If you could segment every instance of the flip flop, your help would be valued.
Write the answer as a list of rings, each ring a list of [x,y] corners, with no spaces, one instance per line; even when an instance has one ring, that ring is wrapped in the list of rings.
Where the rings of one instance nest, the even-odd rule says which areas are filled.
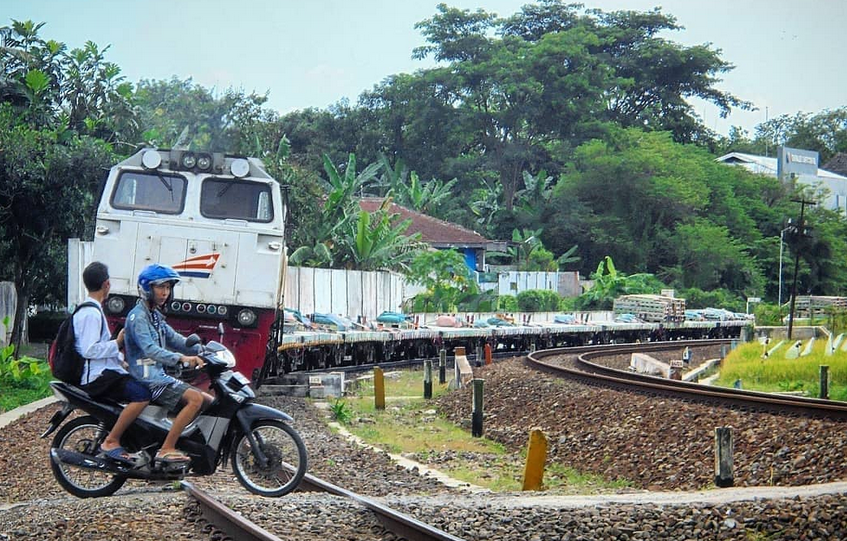
[[[120,446],[113,449],[106,451],[101,448],[101,454],[108,458],[121,463],[134,466],[135,462],[133,461],[131,455],[122,447]]]
[[[190,462],[190,457],[179,451],[170,451],[163,454],[157,454],[155,458],[159,461],[173,463]]]

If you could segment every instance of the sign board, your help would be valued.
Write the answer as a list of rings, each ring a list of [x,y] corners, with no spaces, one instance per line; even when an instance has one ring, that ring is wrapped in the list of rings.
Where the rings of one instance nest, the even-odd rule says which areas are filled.
[[[673,368],[683,368],[685,363],[681,360],[671,360],[670,363],[670,367]]]
[[[310,386],[322,386],[322,380],[321,376],[309,376],[309,382]]]
[[[818,176],[818,162],[819,156],[818,152],[798,149],[782,146],[777,148],[777,176],[782,181],[787,181],[802,175]]]
[[[759,303],[763,300],[759,297],[749,297],[747,300],[748,303]]]

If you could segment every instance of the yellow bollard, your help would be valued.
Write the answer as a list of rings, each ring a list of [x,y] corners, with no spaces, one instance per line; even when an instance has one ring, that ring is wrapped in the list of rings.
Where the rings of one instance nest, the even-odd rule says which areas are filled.
[[[385,410],[385,386],[383,370],[378,367],[374,367],[374,382],[375,404],[375,409],[380,410]]]
[[[547,438],[543,431],[539,428],[533,428],[530,433],[526,463],[522,490],[541,490],[543,483],[543,476],[547,452]]]

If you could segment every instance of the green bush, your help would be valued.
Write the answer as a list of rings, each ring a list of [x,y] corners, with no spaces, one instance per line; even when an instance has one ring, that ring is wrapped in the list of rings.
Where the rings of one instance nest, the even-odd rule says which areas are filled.
[[[517,300],[518,310],[525,312],[547,312],[558,311],[561,298],[556,292],[547,290],[528,290],[517,294]]]
[[[559,303],[558,310],[564,312],[572,312],[577,310],[577,301],[578,297],[562,297]]]
[[[28,319],[28,327],[29,339],[34,342],[51,341],[56,337],[60,325],[68,316],[67,312],[42,311]]]
[[[518,310],[518,303],[516,297],[512,295],[502,295],[498,297],[497,307],[497,311],[514,312]]]
[[[736,312],[743,312],[745,309],[745,301],[728,290],[724,289],[718,289],[710,291],[705,291],[695,288],[677,290],[677,296],[686,300],[686,309],[699,309],[711,307],[716,308],[721,308]]]
[[[0,395],[0,411],[5,411],[20,406],[49,395],[49,383],[52,379],[48,364],[40,360],[28,357],[14,358],[14,346],[10,345],[0,350],[0,387],[3,391]]]
[[[766,326],[782,326],[782,314],[778,305],[776,304],[767,304],[763,303],[755,305],[754,312],[757,325]]]

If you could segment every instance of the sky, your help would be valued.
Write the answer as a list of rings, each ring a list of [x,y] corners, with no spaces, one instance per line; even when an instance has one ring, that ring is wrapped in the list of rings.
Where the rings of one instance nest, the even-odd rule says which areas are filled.
[[[355,103],[359,95],[391,75],[433,67],[432,60],[412,60],[412,49],[426,43],[414,24],[435,15],[437,0],[183,0],[130,2],[125,0],[0,0],[0,27],[10,24],[12,19],[46,23],[39,35],[78,48],[90,40],[102,47],[111,46],[105,58],[119,65],[126,80],[185,78],[220,91],[230,88],[269,95],[268,106],[282,113],[309,107],[325,108],[345,98]],[[756,105],[758,111],[735,111],[726,119],[720,118],[716,107],[701,101],[691,102],[707,127],[726,135],[732,125],[751,131],[765,119],[802,112],[815,113],[847,105],[847,0],[585,0],[586,7],[612,11],[624,9],[644,11],[659,6],[685,28],[664,36],[685,45],[709,43],[722,52],[721,57],[735,66],[716,86]],[[446,0],[449,6],[474,10],[481,8],[505,17],[517,12],[528,0]]]

